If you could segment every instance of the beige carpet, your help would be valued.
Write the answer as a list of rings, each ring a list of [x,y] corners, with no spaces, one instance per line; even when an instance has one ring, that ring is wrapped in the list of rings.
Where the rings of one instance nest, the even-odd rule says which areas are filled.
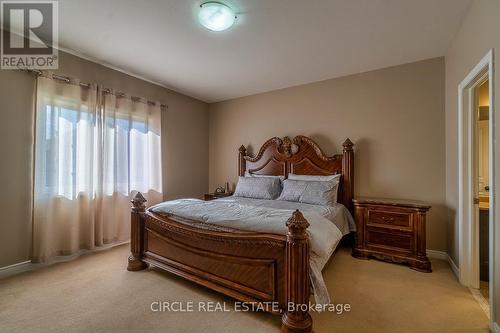
[[[489,299],[489,282],[485,281],[480,281],[480,286],[479,290],[481,294],[485,299],[487,302]]]
[[[264,313],[231,312],[199,313],[154,313],[149,310],[152,301],[220,301],[232,305],[230,299],[166,273],[150,270],[138,272],[128,272],[125,268],[129,248],[125,245],[107,251],[85,256],[73,261],[26,273],[0,281],[0,332],[197,332],[279,332],[279,317]],[[341,315],[329,313],[313,314],[315,332],[370,332],[462,332],[466,333],[487,332],[488,319],[467,289],[460,286],[445,261],[433,261],[434,272],[430,274],[416,272],[405,267],[379,262],[374,260],[364,261],[352,258],[346,248],[338,251],[324,273],[328,287],[336,303],[350,303],[352,311]]]

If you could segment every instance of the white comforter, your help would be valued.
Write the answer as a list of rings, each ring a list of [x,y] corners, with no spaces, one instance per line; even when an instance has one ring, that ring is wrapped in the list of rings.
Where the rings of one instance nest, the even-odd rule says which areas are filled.
[[[204,201],[196,199],[182,199],[164,202],[149,208],[153,212],[173,215],[182,219],[200,221],[222,227],[265,233],[286,234],[287,228],[285,224],[295,209],[299,209],[310,224],[308,231],[310,236],[311,256],[311,279],[316,302],[322,304],[327,304],[331,301],[322,276],[321,271],[337,246],[343,235],[355,230],[355,224],[348,210],[341,203],[334,206],[322,206],[285,201],[253,199],[237,197],[228,197],[211,201]]]

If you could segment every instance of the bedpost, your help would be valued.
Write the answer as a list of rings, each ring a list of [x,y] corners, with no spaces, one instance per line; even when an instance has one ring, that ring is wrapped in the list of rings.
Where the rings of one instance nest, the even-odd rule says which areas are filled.
[[[127,270],[131,271],[135,271],[142,270],[148,267],[147,263],[146,263],[141,260],[142,254],[144,247],[144,221],[142,217],[145,211],[145,204],[146,200],[143,195],[138,191],[131,201],[132,205],[131,220],[131,254],[128,259],[128,263]]]
[[[349,210],[353,215],[353,205],[354,181],[354,158],[353,143],[348,137],[343,144],[343,158],[342,162],[343,184],[343,203]]]
[[[239,176],[243,176],[245,175],[246,167],[246,162],[244,157],[247,155],[247,151],[245,147],[242,144],[239,149],[238,171]]]
[[[282,316],[282,322],[281,331],[284,333],[305,333],[312,332],[312,319],[308,311],[310,294],[309,257],[309,238],[306,229],[310,225],[299,210],[295,210],[291,218],[287,221],[286,225],[288,229],[286,245],[285,291],[286,295],[286,308]]]

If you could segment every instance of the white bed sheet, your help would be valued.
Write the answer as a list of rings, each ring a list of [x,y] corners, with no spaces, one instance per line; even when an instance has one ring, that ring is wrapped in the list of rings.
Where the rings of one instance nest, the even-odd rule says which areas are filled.
[[[181,219],[185,219],[207,223],[219,226],[249,231],[282,234],[286,234],[287,230],[285,223],[295,209],[299,209],[310,224],[308,231],[310,236],[311,254],[310,264],[311,268],[311,280],[316,303],[323,304],[331,304],[331,299],[323,279],[321,272],[336,248],[342,237],[355,229],[355,224],[351,215],[344,205],[338,204],[331,206],[323,206],[285,201],[244,198],[232,196],[210,201],[204,201],[196,199],[182,199],[164,202],[149,208],[154,212],[172,215]]]

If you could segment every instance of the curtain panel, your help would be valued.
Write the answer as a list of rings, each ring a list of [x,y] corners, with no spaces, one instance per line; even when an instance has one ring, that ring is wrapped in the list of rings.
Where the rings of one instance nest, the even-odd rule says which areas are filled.
[[[102,92],[98,85],[82,86],[75,80],[67,83],[46,76],[37,78],[37,97],[36,110],[33,233],[33,262],[47,262],[62,256],[74,255],[84,251],[121,243],[128,240],[130,235],[130,199],[136,191],[142,192],[151,204],[162,201],[161,178],[161,108],[160,104]]]

